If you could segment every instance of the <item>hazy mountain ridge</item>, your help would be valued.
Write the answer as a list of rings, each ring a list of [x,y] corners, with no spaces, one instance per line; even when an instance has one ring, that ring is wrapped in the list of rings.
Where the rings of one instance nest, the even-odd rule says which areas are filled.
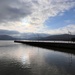
[[[67,41],[73,39],[71,38],[75,38],[75,35],[64,34],[54,35],[47,34],[43,33],[21,33],[17,31],[5,30],[0,30],[0,40],[46,40],[51,41],[49,40],[54,41],[54,40],[57,41]]]
[[[37,38],[36,36],[35,38],[32,34],[30,35],[34,37],[30,37],[28,35],[29,38],[23,36],[23,37],[18,36],[20,37],[14,37],[7,35],[0,35],[0,40],[41,40],[54,41],[54,40],[57,41],[67,41],[73,39],[71,38],[75,38],[75,35],[61,34],[63,35],[50,35],[46,37],[42,37],[40,36],[41,34],[39,36],[39,33]],[[42,35],[44,35],[43,33]]]
[[[19,35],[15,35],[14,37],[13,35],[0,35],[0,40],[34,40],[35,39],[36,40],[36,39],[42,38],[49,35],[44,34],[38,34],[37,36],[36,34],[34,35],[33,33],[20,33]],[[36,35],[36,36],[35,35]]]
[[[40,39],[43,40],[48,40],[55,41],[53,40],[58,41],[67,41],[73,39],[71,38],[75,38],[75,35],[63,34],[59,35],[53,35],[43,38]]]
[[[17,39],[13,37],[8,35],[0,35],[0,40],[14,40]]]
[[[8,37],[10,39],[26,40],[26,39],[38,39],[39,36],[41,38],[41,37],[46,37],[49,36],[49,34],[44,34],[44,33],[22,33],[17,31],[13,31],[13,30],[2,30],[0,29],[0,41],[1,39],[6,39],[7,40]],[[4,37],[5,36],[5,37]],[[6,37],[6,38],[5,38]]]

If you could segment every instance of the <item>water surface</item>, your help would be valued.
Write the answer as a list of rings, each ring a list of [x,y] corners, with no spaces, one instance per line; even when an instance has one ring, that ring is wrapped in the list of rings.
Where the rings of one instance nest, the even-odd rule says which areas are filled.
[[[15,43],[12,41],[0,41],[0,75],[75,75],[75,55],[71,53],[67,53],[63,52],[55,51],[51,49],[46,49],[37,47],[29,46],[25,44],[21,44]]]

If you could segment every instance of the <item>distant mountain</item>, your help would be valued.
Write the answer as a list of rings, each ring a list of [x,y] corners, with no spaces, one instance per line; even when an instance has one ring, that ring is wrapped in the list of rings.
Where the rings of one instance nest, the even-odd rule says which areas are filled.
[[[43,38],[49,36],[49,34],[36,33],[35,34],[31,33],[21,33],[18,35],[12,36],[20,40],[35,40],[41,38]]]
[[[0,30],[0,40],[46,40],[51,41],[49,40],[54,41],[54,40],[57,41],[67,41],[73,39],[71,40],[75,40],[75,35],[64,34],[58,35],[53,35],[42,33],[22,33],[17,31],[5,30]]]
[[[42,38],[50,35],[46,34],[39,34],[27,33],[21,33],[18,35],[16,34],[15,36],[9,35],[4,35],[0,34],[0,40],[36,40],[40,38]]]
[[[37,39],[49,36],[49,34],[39,33],[21,33],[19,37],[19,38],[24,39]]]
[[[49,34],[39,33],[22,33],[17,31],[11,30],[4,30],[0,29],[0,40],[10,40],[14,39],[21,40],[32,40],[41,38],[49,36]]]
[[[72,39],[73,38],[75,38],[75,35],[63,34],[59,35],[52,35],[44,38],[40,38],[40,40],[46,40],[50,41],[48,40],[55,41],[53,40],[58,41],[68,41]]]
[[[0,35],[0,40],[14,40],[17,39],[8,35]]]

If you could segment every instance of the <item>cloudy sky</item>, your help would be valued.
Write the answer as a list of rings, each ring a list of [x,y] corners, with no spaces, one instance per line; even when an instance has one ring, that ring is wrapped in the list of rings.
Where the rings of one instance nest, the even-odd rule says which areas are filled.
[[[41,33],[57,34],[68,33],[69,30],[72,34],[75,34],[75,0],[0,0],[0,30],[11,30],[28,33],[28,32]]]

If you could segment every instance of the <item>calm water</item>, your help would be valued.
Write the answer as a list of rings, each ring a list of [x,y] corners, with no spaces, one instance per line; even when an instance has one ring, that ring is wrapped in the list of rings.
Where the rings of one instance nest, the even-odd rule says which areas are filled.
[[[15,43],[11,41],[7,42],[9,41],[0,41],[0,75],[75,75],[75,55],[73,54],[62,52],[52,50],[48,49],[41,48],[37,47],[29,46],[28,45]]]

